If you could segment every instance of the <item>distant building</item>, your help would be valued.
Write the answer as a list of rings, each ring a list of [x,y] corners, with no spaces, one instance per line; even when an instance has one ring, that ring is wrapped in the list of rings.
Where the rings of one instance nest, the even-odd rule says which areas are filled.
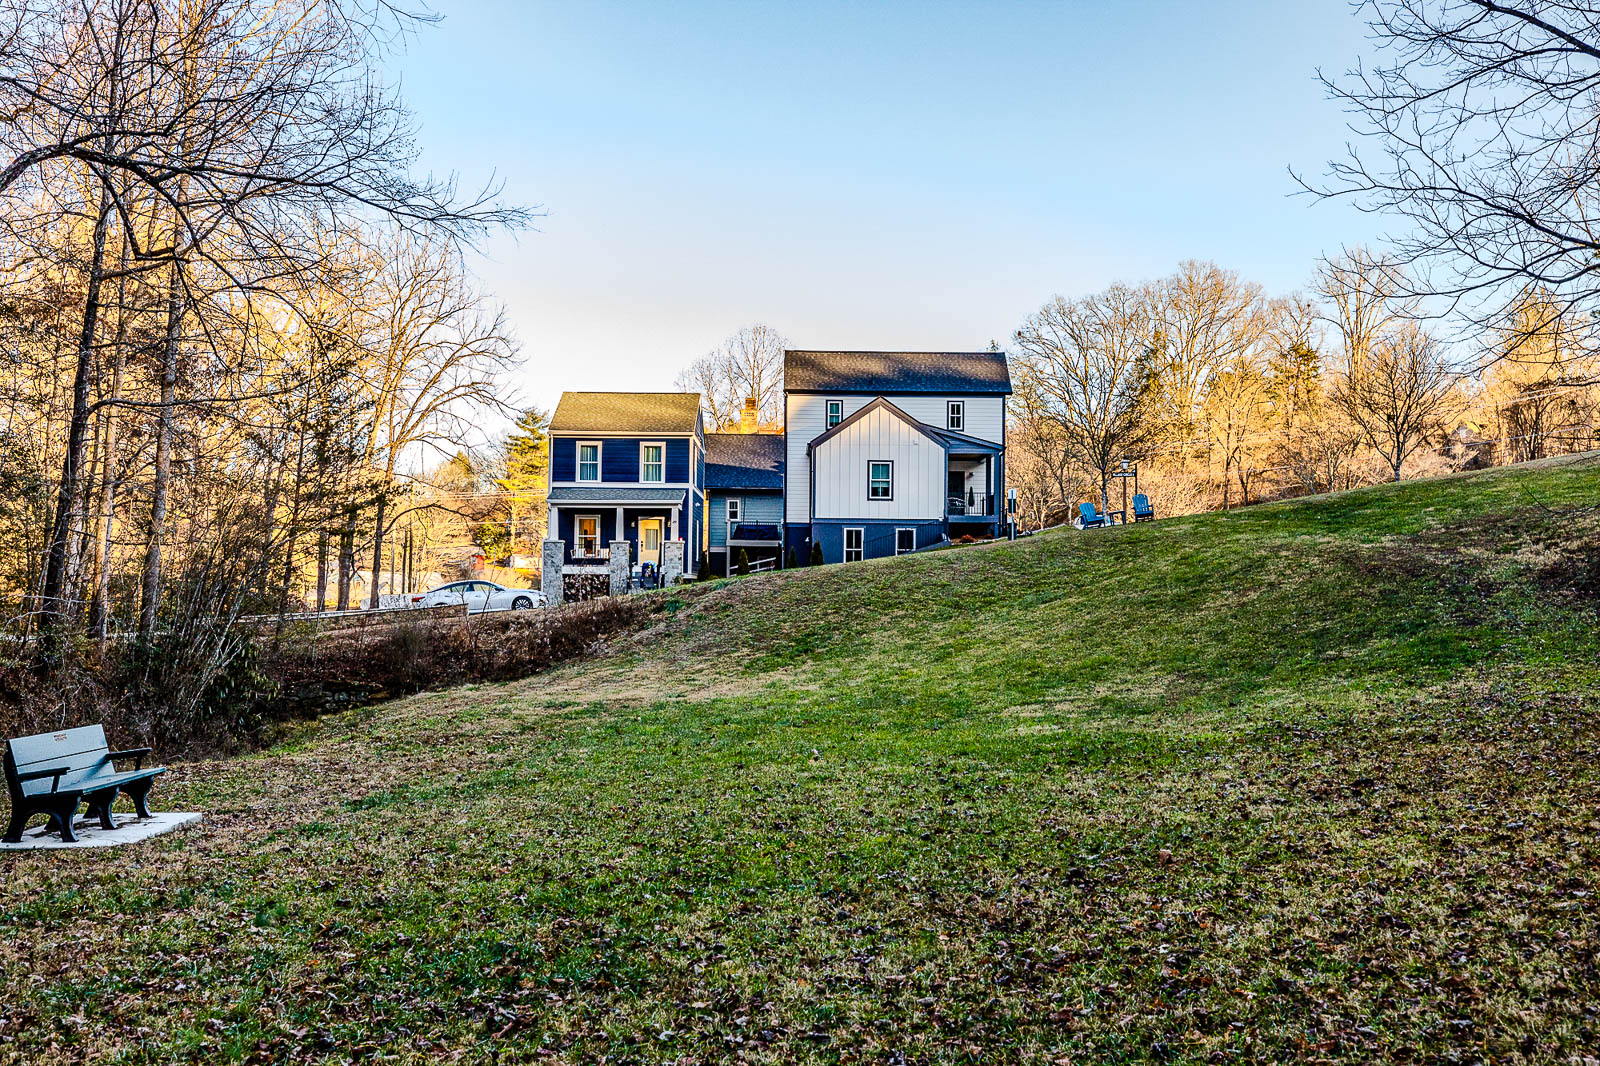
[[[755,432],[754,403],[748,403],[741,433],[707,433],[706,491],[708,499],[709,567],[714,574],[725,575],[735,571],[740,551],[744,552],[754,567],[764,569],[783,565],[784,536],[783,491],[784,485],[785,435]]]
[[[663,545],[671,541],[685,542],[685,574],[695,577],[705,545],[705,439],[698,393],[567,392],[562,395],[549,426],[550,450],[548,536],[564,543],[564,566],[603,565],[614,541],[627,541],[634,562],[661,565]]]
[[[914,551],[961,535],[995,536],[1000,528],[999,500],[1003,496],[1006,404],[1012,389],[1003,352],[885,352],[792,350],[785,355],[785,539],[803,560],[819,544],[825,562],[847,562]]]

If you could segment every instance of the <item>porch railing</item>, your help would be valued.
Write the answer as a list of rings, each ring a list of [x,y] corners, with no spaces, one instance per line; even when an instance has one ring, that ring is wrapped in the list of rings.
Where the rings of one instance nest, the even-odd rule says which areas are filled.
[[[964,495],[951,495],[947,501],[947,513],[952,516],[971,517],[989,517],[994,514],[993,507],[994,497],[988,494],[969,493]]]

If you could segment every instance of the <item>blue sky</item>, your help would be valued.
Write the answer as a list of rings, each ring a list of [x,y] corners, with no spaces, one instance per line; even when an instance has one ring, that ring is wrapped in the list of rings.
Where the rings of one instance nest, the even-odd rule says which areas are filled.
[[[498,174],[509,198],[544,210],[536,231],[489,240],[474,266],[487,288],[508,307],[527,361],[510,385],[521,402],[551,407],[563,388],[666,389],[681,366],[756,320],[778,327],[797,348],[965,349],[1001,341],[1046,298],[1163,274],[1185,257],[1210,258],[1281,293],[1304,287],[1319,253],[1375,238],[1381,221],[1297,195],[1287,167],[1317,174],[1348,140],[1342,116],[1314,79],[1317,67],[1343,72],[1366,48],[1364,28],[1342,0],[968,4],[910,3],[506,3],[474,0],[437,7],[443,17],[398,59],[405,97],[421,122],[421,167],[476,185]]]

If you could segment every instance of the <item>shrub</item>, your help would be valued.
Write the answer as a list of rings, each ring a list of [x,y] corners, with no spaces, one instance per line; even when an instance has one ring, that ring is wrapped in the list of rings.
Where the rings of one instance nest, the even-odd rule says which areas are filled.
[[[750,574],[750,560],[746,549],[741,548],[738,553],[736,565],[737,572],[741,577]]]
[[[795,569],[799,566],[797,553],[794,547],[790,546],[787,551],[784,564],[784,569]]]
[[[812,544],[809,565],[816,566],[823,565],[824,561],[822,550],[819,542]]]

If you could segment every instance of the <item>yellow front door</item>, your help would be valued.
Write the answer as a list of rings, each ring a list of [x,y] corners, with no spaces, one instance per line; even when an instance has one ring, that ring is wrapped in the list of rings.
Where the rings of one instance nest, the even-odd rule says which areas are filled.
[[[659,569],[661,561],[661,549],[663,537],[663,519],[641,519],[639,523],[639,560],[641,564],[648,562]]]

